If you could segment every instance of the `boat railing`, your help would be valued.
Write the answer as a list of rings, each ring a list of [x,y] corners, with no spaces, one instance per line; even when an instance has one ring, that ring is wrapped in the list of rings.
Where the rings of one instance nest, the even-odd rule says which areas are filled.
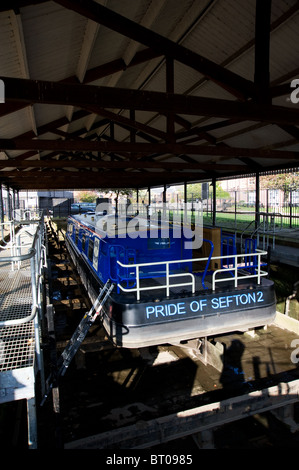
[[[267,255],[266,251],[256,249],[256,251],[251,253],[244,254],[240,254],[228,255],[217,258],[227,259],[231,259],[233,263],[230,263],[224,267],[220,269],[215,270],[212,275],[212,290],[214,291],[216,288],[216,283],[230,281],[234,281],[234,288],[238,287],[238,282],[240,279],[245,280],[243,279],[256,278],[258,286],[261,282],[261,277],[267,276],[269,274],[260,268],[264,265],[262,262],[262,257]],[[216,278],[217,274],[225,272],[230,273],[230,277],[220,277]]]
[[[136,298],[140,301],[141,292],[146,291],[150,291],[154,289],[165,289],[167,298],[169,296],[170,288],[179,287],[191,287],[192,294],[195,294],[196,287],[195,274],[190,272],[171,273],[171,265],[188,264],[198,262],[204,262],[208,263],[212,260],[225,260],[228,264],[220,269],[215,270],[212,275],[212,290],[215,291],[217,282],[231,281],[234,283],[234,287],[238,287],[238,282],[242,279],[257,279],[257,284],[261,284],[261,278],[269,273],[261,269],[262,263],[262,257],[267,255],[267,251],[257,250],[254,252],[245,254],[235,254],[229,255],[175,260],[146,263],[125,264],[117,260],[119,266],[130,269],[131,274],[135,268],[135,281],[133,286],[129,287],[124,287],[121,283],[121,277],[117,285],[119,289],[125,292],[136,292]],[[143,267],[150,267],[154,270],[156,266],[165,266],[164,274],[166,283],[155,286],[142,286],[141,282],[143,278],[141,271]],[[219,277],[218,275],[225,272],[229,273],[229,277]],[[171,283],[171,280],[176,277],[180,278],[178,283]],[[190,277],[183,283],[181,277]],[[231,259],[231,263],[227,262]]]

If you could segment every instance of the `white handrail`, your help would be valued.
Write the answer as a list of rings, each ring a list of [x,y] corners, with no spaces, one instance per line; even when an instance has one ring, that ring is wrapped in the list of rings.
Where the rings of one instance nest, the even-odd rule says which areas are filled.
[[[118,287],[123,291],[128,292],[137,292],[137,300],[140,300],[140,292],[143,291],[157,289],[166,288],[166,295],[169,296],[169,287],[192,286],[192,293],[195,293],[195,276],[191,273],[185,273],[185,272],[174,274],[169,274],[169,265],[172,264],[182,263],[199,262],[213,260],[232,259],[233,267],[231,266],[214,271],[212,278],[212,289],[215,290],[216,284],[217,282],[234,281],[234,286],[237,287],[239,279],[256,278],[259,285],[261,281],[261,277],[267,275],[267,272],[260,270],[261,256],[267,255],[267,251],[257,250],[255,252],[244,254],[238,254],[218,256],[199,258],[184,259],[167,261],[163,261],[151,263],[146,263],[124,264],[118,260],[117,263],[124,268],[136,269],[136,288],[125,288],[118,283]],[[147,287],[140,287],[140,268],[148,266],[160,266],[165,264],[166,268],[165,278],[166,276],[166,283],[162,285]],[[253,274],[238,276],[238,268],[246,267],[250,267],[250,265],[238,266],[237,262],[238,258],[253,257],[257,257],[257,273]],[[191,282],[172,284],[169,282],[171,277],[180,277],[183,276],[191,276]],[[234,270],[234,275],[224,279],[215,279],[217,273],[221,272],[230,271]]]
[[[19,253],[9,257],[0,256],[0,264],[8,262],[15,263],[19,263],[26,260],[30,260],[31,287],[32,293],[32,309],[30,314],[26,317],[13,320],[8,320],[0,321],[0,328],[8,326],[22,324],[31,321],[35,316],[41,305],[42,274],[42,270],[46,265],[46,249],[43,244],[44,234],[44,224],[42,218],[36,227],[35,233],[30,234],[33,238],[32,244],[30,244],[27,252],[22,255]],[[17,245],[17,248],[24,248],[24,245]]]
[[[225,278],[217,279],[216,281],[216,274],[230,270],[231,272],[232,268],[230,267],[219,269],[213,272],[212,279],[212,289],[215,290],[215,286],[216,282],[222,282],[230,280],[234,280],[234,286],[237,287],[238,285],[238,279],[257,278],[257,283],[260,284],[260,278],[269,274],[265,271],[261,270],[261,255],[267,255],[266,251],[259,250],[257,249],[255,253],[244,254],[240,254],[225,256],[227,258],[236,257],[234,258],[242,257],[244,258],[254,256],[258,258],[257,263],[257,273],[255,274],[238,276],[238,268],[246,267],[247,269],[251,265],[239,266],[235,259],[234,266],[234,277]],[[255,267],[252,264],[251,267]]]

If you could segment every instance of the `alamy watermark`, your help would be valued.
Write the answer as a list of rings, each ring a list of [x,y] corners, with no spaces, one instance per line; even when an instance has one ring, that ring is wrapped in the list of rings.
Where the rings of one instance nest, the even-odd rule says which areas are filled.
[[[5,103],[5,88],[4,81],[0,79],[0,103]]]
[[[95,213],[96,221],[96,227],[101,231],[113,238],[124,238],[128,237],[133,239],[140,238],[159,238],[163,239],[172,238],[180,238],[184,240],[184,249],[197,249],[202,246],[203,238],[203,216],[201,202],[196,210],[189,210],[186,203],[180,211],[175,210],[170,212],[166,204],[159,205],[159,209],[143,205],[138,205],[137,211],[135,205],[128,205],[116,214],[111,212],[111,206],[106,203],[101,203],[97,205]]]
[[[299,362],[299,338],[297,339],[292,340],[291,344],[291,348],[295,348],[294,349],[291,354],[291,362],[294,364],[298,364]]]
[[[290,86],[292,87],[290,88],[295,88],[295,90],[291,92],[290,99],[293,104],[297,104],[299,101],[299,79],[293,79]]]

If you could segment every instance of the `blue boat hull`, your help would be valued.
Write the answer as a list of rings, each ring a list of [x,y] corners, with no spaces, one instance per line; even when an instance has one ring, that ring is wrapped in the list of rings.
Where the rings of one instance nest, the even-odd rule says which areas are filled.
[[[273,282],[262,277],[260,285],[247,280],[237,288],[224,287],[216,292],[206,290],[195,294],[173,295],[168,298],[157,298],[149,297],[137,302],[133,295],[118,295],[115,290],[110,296],[105,306],[103,324],[107,334],[115,346],[129,348],[135,348],[168,343],[175,343],[196,338],[208,337],[235,331],[245,331],[252,328],[263,326],[273,323],[276,312],[276,302]],[[85,259],[74,246],[71,240],[67,239],[67,246],[69,251],[92,302],[96,299],[103,284],[91,268]]]

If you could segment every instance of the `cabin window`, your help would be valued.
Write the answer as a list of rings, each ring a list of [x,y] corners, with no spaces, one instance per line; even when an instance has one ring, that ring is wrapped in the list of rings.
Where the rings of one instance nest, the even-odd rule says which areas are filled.
[[[94,242],[90,237],[88,245],[88,257],[91,262],[92,262],[93,258],[93,252]]]
[[[148,238],[148,250],[161,249],[169,249],[170,247],[170,239],[168,238]]]
[[[95,238],[94,241],[93,259],[93,266],[97,271],[98,263],[99,248],[100,240],[98,238]]]
[[[76,227],[75,234],[75,243],[78,244],[79,229],[77,228]]]
[[[83,233],[82,238],[82,251],[85,251],[86,240],[86,236],[85,233]]]

